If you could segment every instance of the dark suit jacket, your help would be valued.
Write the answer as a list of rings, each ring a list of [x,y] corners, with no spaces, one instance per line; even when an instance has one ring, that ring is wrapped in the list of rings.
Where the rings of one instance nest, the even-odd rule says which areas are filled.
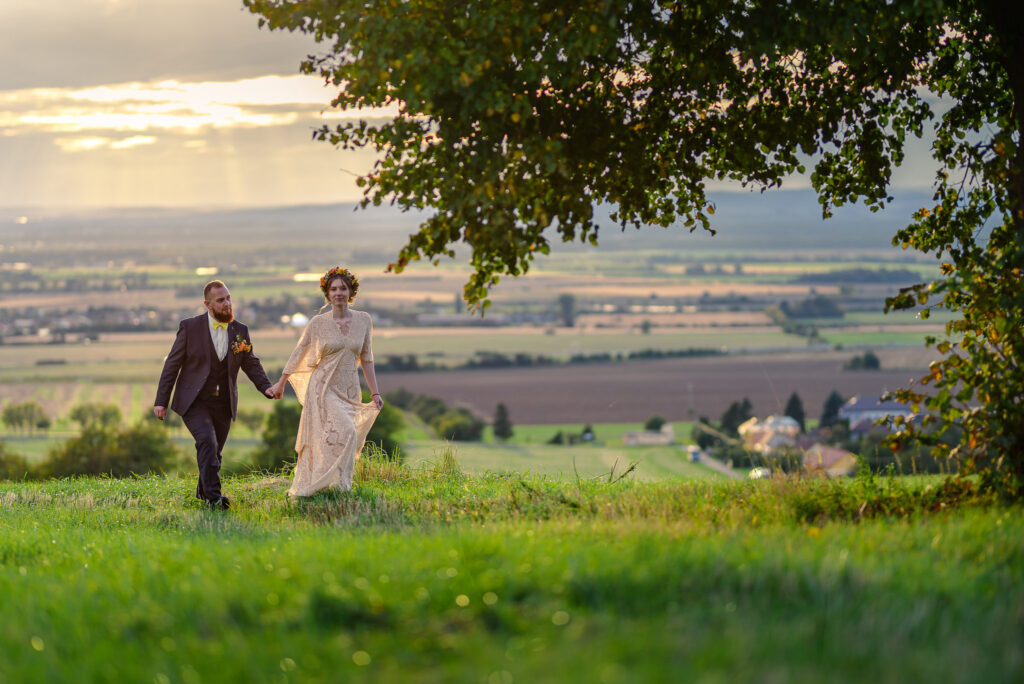
[[[209,374],[212,358],[215,354],[208,321],[208,314],[204,312],[198,316],[181,321],[175,340],[165,362],[158,386],[155,406],[168,406],[180,415],[184,415],[195,401]],[[239,338],[251,346],[248,328],[237,321],[232,321],[227,328],[229,350],[227,354],[232,420],[237,414],[237,375],[241,367],[260,392],[264,393],[272,385],[259,360],[252,351],[236,352],[232,350]],[[174,388],[173,401],[167,404]]]

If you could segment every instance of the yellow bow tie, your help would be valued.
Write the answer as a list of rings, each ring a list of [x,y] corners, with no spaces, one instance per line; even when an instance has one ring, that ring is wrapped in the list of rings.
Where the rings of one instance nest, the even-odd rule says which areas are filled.
[[[212,323],[214,331],[215,330],[220,329],[224,329],[226,330],[228,324],[227,323],[219,322],[214,322]]]

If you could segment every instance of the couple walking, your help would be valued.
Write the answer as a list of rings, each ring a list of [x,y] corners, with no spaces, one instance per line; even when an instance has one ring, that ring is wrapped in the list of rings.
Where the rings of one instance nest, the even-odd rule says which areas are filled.
[[[180,415],[195,441],[199,474],[196,496],[215,509],[228,509],[231,503],[222,493],[219,473],[223,448],[237,411],[237,372],[242,369],[257,388],[270,399],[281,399],[286,382],[290,382],[303,407],[295,446],[298,457],[289,496],[307,496],[328,488],[351,489],[355,458],[383,404],[375,378],[371,340],[372,327],[370,314],[349,308],[358,290],[358,279],[346,269],[334,267],[320,279],[320,287],[331,308],[311,318],[276,384],[270,382],[253,348],[247,327],[234,319],[230,291],[219,279],[208,283],[204,289],[205,313],[182,321],[160,377],[153,412],[162,421],[169,407]],[[371,403],[362,404],[358,373],[360,365],[373,397]]]

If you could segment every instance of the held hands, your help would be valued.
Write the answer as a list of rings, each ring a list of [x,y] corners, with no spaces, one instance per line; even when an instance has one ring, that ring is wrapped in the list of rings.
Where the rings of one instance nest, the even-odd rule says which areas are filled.
[[[281,399],[284,392],[284,378],[281,378],[279,381],[266,390],[267,396],[273,399]]]

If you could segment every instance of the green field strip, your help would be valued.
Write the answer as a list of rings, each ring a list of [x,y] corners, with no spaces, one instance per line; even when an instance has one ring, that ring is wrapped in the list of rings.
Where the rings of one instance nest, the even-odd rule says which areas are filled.
[[[134,382],[131,386],[131,392],[127,416],[142,418],[146,417],[151,411],[152,404],[150,403],[152,399],[147,400],[143,398],[144,389],[143,385]]]

